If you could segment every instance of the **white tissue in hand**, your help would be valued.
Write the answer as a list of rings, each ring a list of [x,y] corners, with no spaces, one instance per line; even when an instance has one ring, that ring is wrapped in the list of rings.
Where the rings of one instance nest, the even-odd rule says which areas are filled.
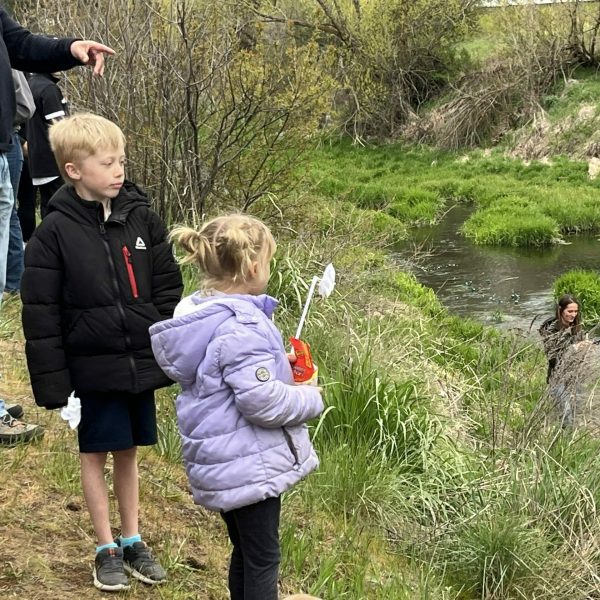
[[[74,390],[69,396],[67,405],[61,409],[61,418],[67,421],[71,429],[77,428],[81,419],[81,403],[79,398],[75,396]]]

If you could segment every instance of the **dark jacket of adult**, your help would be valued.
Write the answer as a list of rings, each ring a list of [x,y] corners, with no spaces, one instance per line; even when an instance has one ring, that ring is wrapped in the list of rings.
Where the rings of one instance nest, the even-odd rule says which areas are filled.
[[[576,331],[573,327],[561,328],[557,317],[550,317],[542,323],[539,329],[543,344],[544,350],[548,359],[547,383],[549,382],[553,374],[561,359],[570,346],[584,339],[585,335],[583,331]]]
[[[148,329],[154,323],[171,317],[182,293],[182,280],[162,221],[150,208],[146,196],[134,184],[127,182],[112,203],[112,211],[106,222],[101,204],[80,200],[71,184],[64,185],[51,200],[48,215],[36,230],[26,248],[24,273],[21,288],[27,360],[36,404],[51,409],[65,405],[72,390],[102,392],[125,391],[136,393],[165,386],[171,383],[156,363],[152,352]]]
[[[20,71],[43,72],[49,72],[65,70],[81,64],[70,52],[70,46],[76,38],[65,38],[55,39],[33,34],[21,26],[9,17],[5,9],[0,8],[0,153],[8,152],[10,148],[14,117],[16,108],[15,94],[11,71],[11,67]]]

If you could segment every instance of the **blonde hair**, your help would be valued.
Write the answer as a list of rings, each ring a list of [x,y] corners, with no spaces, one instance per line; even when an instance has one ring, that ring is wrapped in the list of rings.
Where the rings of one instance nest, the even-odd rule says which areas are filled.
[[[115,149],[121,146],[125,147],[125,137],[122,131],[117,125],[105,118],[91,113],[78,113],[52,124],[49,130],[49,141],[62,177],[69,182],[69,178],[65,170],[65,164],[87,158],[100,150]]]
[[[201,288],[207,289],[224,284],[236,284],[247,281],[252,268],[253,262],[261,260],[268,262],[275,253],[276,244],[270,229],[261,221],[245,214],[232,214],[218,217],[208,222],[198,231],[188,227],[177,227],[170,233],[170,239],[176,241],[188,255],[181,262],[186,263],[196,263],[205,275]]]

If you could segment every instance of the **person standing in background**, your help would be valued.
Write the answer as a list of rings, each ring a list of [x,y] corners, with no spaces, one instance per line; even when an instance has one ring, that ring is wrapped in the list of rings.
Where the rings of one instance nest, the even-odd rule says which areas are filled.
[[[23,237],[16,206],[18,189],[23,165],[23,155],[21,141],[18,131],[25,122],[32,117],[35,111],[35,104],[26,77],[21,71],[12,70],[13,82],[15,87],[16,105],[16,113],[13,123],[14,130],[11,148],[7,154],[11,183],[13,190],[14,203],[10,218],[9,233],[9,242],[7,260],[7,272],[4,292],[19,294],[20,283],[24,268],[24,256]]]
[[[35,102],[35,113],[27,123],[26,128],[30,176],[33,184],[40,192],[40,210],[42,219],[46,216],[50,199],[54,194],[64,183],[57,165],[49,143],[48,131],[51,124],[60,120],[68,115],[67,102],[57,84],[60,76],[56,73],[35,73],[29,79],[29,86]]]
[[[554,315],[545,320],[540,327],[539,331],[548,360],[547,381],[550,395],[554,400],[561,416],[561,426],[566,427],[573,427],[578,406],[583,393],[581,382],[583,375],[581,368],[574,369],[572,364],[563,365],[564,359],[571,347],[577,348],[586,337],[581,325],[581,311],[579,301],[571,294],[564,294],[557,301]]]

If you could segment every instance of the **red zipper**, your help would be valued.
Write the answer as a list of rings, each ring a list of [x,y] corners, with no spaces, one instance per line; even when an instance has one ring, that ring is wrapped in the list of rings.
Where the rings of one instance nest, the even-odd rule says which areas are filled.
[[[126,266],[130,285],[134,299],[139,297],[136,279],[131,258],[131,254],[127,246],[123,246],[122,251]]]

